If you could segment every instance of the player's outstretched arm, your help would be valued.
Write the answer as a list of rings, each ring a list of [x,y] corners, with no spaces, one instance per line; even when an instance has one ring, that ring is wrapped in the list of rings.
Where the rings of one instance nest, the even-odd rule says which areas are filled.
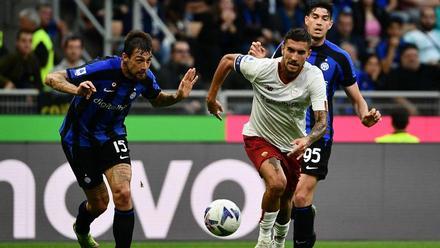
[[[160,92],[158,96],[153,100],[150,101],[153,106],[156,107],[163,107],[172,105],[188,97],[194,85],[198,79],[198,77],[196,74],[196,69],[194,68],[190,68],[186,73],[182,79],[176,92],[173,94],[162,92]]]
[[[57,71],[48,74],[45,80],[45,84],[54,89],[58,91],[80,96],[86,97],[88,100],[92,94],[97,91],[95,87],[91,81],[86,81],[82,82],[77,86],[71,83],[67,79],[67,75],[66,71]]]
[[[364,126],[369,127],[370,127],[374,125],[379,121],[381,120],[381,113],[373,107],[371,110],[368,110],[368,106],[365,100],[361,94],[357,84],[352,85],[344,88],[345,91],[347,95],[351,101],[357,114],[361,121]]]
[[[207,95],[206,100],[208,111],[221,121],[222,119],[220,115],[223,111],[223,109],[220,103],[216,98],[219,90],[224,81],[228,74],[233,68],[235,59],[240,54],[228,54],[223,56],[214,74],[212,82]]]

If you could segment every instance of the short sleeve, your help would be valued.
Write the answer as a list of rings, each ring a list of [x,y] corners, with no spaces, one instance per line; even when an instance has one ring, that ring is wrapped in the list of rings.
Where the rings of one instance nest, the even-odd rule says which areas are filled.
[[[161,91],[161,88],[157,82],[156,79],[155,75],[150,71],[152,70],[148,70],[147,73],[147,78],[145,82],[146,83],[144,92],[142,92],[142,95],[146,98],[150,100],[154,99],[158,96]]]
[[[355,68],[353,62],[348,54],[344,50],[343,56],[340,57],[340,61],[338,61],[340,66],[341,73],[340,84],[344,87],[348,87],[352,85],[357,82],[356,81],[357,77]]]
[[[106,79],[114,73],[111,63],[105,60],[96,60],[96,61],[88,63],[79,67],[66,69],[68,79],[73,85],[78,85],[82,82],[89,80],[89,81],[93,81],[101,79]]]
[[[258,59],[250,55],[239,55],[235,58],[234,65],[234,70],[239,73],[243,75],[246,79],[252,83],[254,82],[260,71],[259,70],[259,66],[261,63],[262,59]]]
[[[327,101],[326,88],[326,84],[322,73],[321,70],[317,69],[315,76],[312,81],[309,88],[310,92],[310,96],[312,105],[312,109],[315,111],[328,111]]]

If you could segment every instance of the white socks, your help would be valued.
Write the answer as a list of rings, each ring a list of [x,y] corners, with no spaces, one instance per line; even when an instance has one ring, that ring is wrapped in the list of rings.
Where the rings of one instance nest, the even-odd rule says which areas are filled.
[[[274,228],[274,241],[280,244],[284,244],[286,236],[289,230],[290,224],[290,220],[285,224],[283,224],[283,225],[276,222],[275,221]]]
[[[271,236],[272,228],[273,228],[279,211],[275,211],[277,212],[263,212],[263,216],[259,224],[260,228],[258,240],[270,241],[271,240]]]

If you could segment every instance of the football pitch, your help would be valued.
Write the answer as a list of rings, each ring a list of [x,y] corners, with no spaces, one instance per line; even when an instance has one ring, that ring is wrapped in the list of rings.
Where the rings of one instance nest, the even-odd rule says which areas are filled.
[[[314,248],[440,248],[440,241],[363,241],[345,241],[341,242],[335,241],[318,241]],[[218,248],[222,247],[245,248],[253,248],[256,242],[249,241],[205,242],[199,242],[176,241],[172,242],[136,242],[130,247],[135,248],[194,248]],[[0,242],[0,248],[75,248],[79,247],[76,243],[72,242]],[[114,247],[114,244],[107,242],[100,242],[102,248],[110,248]],[[286,248],[292,247],[292,243],[288,241]]]

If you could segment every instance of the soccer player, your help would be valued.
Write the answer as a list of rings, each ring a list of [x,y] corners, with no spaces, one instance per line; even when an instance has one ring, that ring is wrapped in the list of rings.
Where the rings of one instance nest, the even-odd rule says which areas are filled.
[[[333,5],[328,1],[314,1],[307,7],[305,19],[305,27],[310,34],[312,39],[311,56],[306,60],[310,63],[320,68],[324,75],[327,89],[327,97],[329,105],[329,115],[327,129],[325,134],[322,138],[315,142],[305,151],[303,160],[301,164],[301,175],[293,197],[294,209],[291,216],[294,220],[294,248],[312,248],[316,239],[316,235],[314,231],[314,210],[312,206],[315,191],[319,180],[324,180],[328,172],[328,162],[331,152],[333,133],[333,117],[332,100],[334,93],[337,88],[342,87],[351,101],[358,116],[364,126],[370,127],[376,124],[381,118],[380,112],[374,108],[369,110],[366,102],[360,92],[356,80],[356,76],[352,60],[346,52],[326,39],[326,35],[332,26],[332,17]],[[259,42],[253,42],[249,54],[253,55],[260,58],[265,56],[265,50]],[[312,127],[316,120],[310,108],[307,113],[307,133],[312,132]]]
[[[75,68],[51,73],[46,78],[45,83],[56,90],[75,95],[60,130],[62,147],[79,184],[85,193],[87,200],[80,204],[77,217],[73,227],[81,247],[100,247],[90,234],[90,223],[106,210],[109,200],[109,196],[103,178],[103,173],[109,184],[115,206],[114,213],[113,232],[117,248],[127,248],[131,245],[134,222],[134,213],[130,190],[131,171],[129,150],[126,137],[125,118],[129,111],[132,102],[140,95],[144,96],[156,107],[172,105],[187,97],[198,78],[194,68],[189,69],[181,81],[177,91],[173,94],[162,92],[153,74],[149,69],[152,55],[152,41],[149,35],[141,31],[131,31],[126,37],[122,57],[115,56],[93,61],[85,65]]]
[[[243,132],[246,152],[249,157],[265,182],[266,188],[262,201],[262,211],[257,248],[270,247],[284,247],[285,238],[289,229],[292,204],[291,199],[299,177],[300,164],[298,159],[310,145],[324,135],[326,129],[327,111],[327,100],[325,90],[325,84],[322,72],[316,67],[305,61],[310,54],[311,37],[304,28],[290,30],[286,35],[282,49],[282,57],[275,59],[259,59],[249,55],[227,54],[221,60],[214,75],[207,97],[207,104],[209,112],[221,120],[220,114],[223,110],[221,104],[216,100],[217,92],[228,74],[232,69],[241,74],[252,84],[254,95],[251,114],[249,122],[244,125]],[[307,136],[305,122],[306,112],[311,104],[314,114],[315,124]],[[272,242],[271,233],[273,228],[275,238]]]

